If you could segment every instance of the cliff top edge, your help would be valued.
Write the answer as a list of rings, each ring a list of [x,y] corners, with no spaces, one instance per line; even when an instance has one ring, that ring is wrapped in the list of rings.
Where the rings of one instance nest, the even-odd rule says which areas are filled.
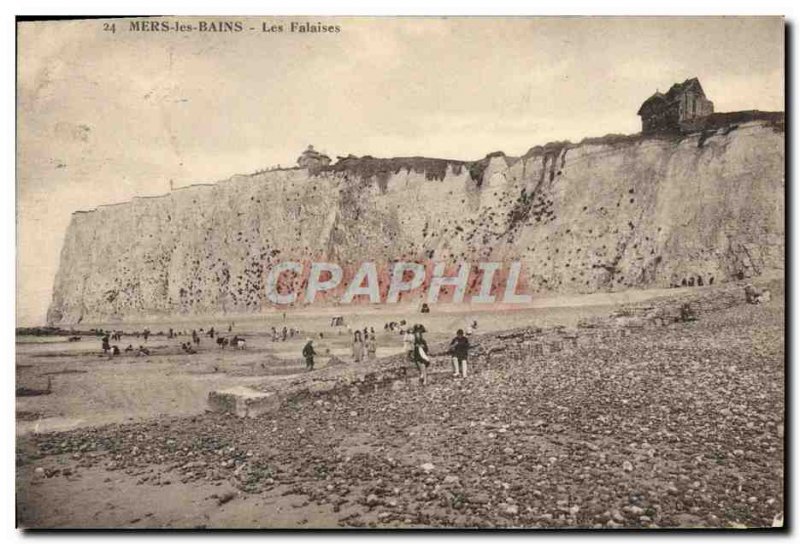
[[[310,174],[314,176],[326,173],[344,175],[353,175],[365,179],[375,176],[389,175],[403,170],[423,174],[430,180],[443,180],[449,168],[458,175],[466,168],[473,180],[479,179],[492,158],[503,158],[509,167],[520,160],[584,146],[623,145],[632,145],[650,140],[679,142],[691,136],[736,126],[747,123],[761,123],[780,130],[784,129],[785,113],[781,111],[771,112],[755,110],[715,113],[684,126],[681,131],[650,134],[637,133],[631,134],[608,134],[598,137],[587,137],[575,143],[568,140],[554,141],[532,147],[521,156],[510,156],[501,151],[490,152],[482,159],[469,161],[418,156],[405,157],[378,158],[368,155],[359,157],[354,155],[339,156],[337,161]],[[175,188],[169,192],[156,195],[135,196],[130,200],[100,205],[91,209],[74,211],[71,215],[88,214],[103,209],[128,204],[138,200],[148,200],[165,198],[176,192],[213,187],[270,173],[304,171],[300,167],[284,168],[260,170],[250,174],[236,174],[215,182],[199,182]]]

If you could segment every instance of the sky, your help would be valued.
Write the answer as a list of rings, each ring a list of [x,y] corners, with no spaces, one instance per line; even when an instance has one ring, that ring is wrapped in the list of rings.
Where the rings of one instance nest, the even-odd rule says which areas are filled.
[[[691,77],[698,77],[717,111],[784,110],[784,27],[782,18],[477,18],[226,18],[256,29],[237,33],[131,32],[128,20],[115,19],[116,32],[103,31],[102,20],[17,23],[17,325],[43,324],[49,302],[70,213],[141,196],[167,193],[171,187],[215,181],[277,165],[290,166],[309,143],[329,155],[420,156],[473,160],[499,149],[513,156],[549,141],[639,132],[638,106],[651,94]],[[339,25],[339,33],[305,34],[287,32],[290,21]],[[261,33],[261,23],[285,25],[284,33]],[[180,22],[197,24],[199,20],[181,16]]]

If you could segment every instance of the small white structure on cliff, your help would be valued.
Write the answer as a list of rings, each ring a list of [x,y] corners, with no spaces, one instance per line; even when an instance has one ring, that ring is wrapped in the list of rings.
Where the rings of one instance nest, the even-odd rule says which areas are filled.
[[[297,160],[297,162],[300,168],[305,168],[312,172],[316,172],[330,164],[331,160],[327,155],[318,152],[314,149],[313,145],[309,145],[308,147]]]

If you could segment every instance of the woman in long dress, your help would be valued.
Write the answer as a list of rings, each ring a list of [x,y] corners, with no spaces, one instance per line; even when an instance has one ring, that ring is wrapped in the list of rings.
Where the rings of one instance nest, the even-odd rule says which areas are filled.
[[[376,338],[374,332],[373,332],[368,335],[365,345],[367,353],[367,360],[376,360],[377,343]]]
[[[353,349],[353,357],[355,362],[360,362],[363,357],[364,345],[362,335],[360,330],[356,330],[354,333],[352,351]]]

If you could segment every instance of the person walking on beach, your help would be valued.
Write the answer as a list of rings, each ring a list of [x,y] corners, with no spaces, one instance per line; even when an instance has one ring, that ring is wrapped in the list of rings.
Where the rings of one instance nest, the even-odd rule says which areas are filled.
[[[371,332],[367,338],[366,342],[367,360],[371,361],[376,359],[377,343],[376,338],[374,332]]]
[[[307,340],[302,352],[306,365],[306,370],[310,371],[313,370],[314,364],[314,357],[316,353],[313,347],[313,342],[311,338],[307,338]]]
[[[354,361],[359,363],[363,357],[364,348],[364,344],[360,329],[354,332],[352,349]]]
[[[409,362],[414,362],[414,336],[413,332],[409,328],[405,333],[403,337],[403,350],[405,354],[406,358]]]
[[[426,332],[425,327],[419,324],[413,327],[414,335],[414,339],[413,343],[414,349],[413,355],[415,364],[420,374],[420,384],[424,386],[428,384],[428,367],[430,364],[430,358],[427,343],[423,337],[423,333]]]
[[[467,358],[469,346],[469,342],[462,329],[457,330],[456,336],[451,340],[449,348],[453,358],[454,377],[458,377],[467,378]]]
[[[108,334],[105,334],[102,338],[102,342],[101,346],[102,348],[103,354],[107,354],[110,349],[110,338]]]

